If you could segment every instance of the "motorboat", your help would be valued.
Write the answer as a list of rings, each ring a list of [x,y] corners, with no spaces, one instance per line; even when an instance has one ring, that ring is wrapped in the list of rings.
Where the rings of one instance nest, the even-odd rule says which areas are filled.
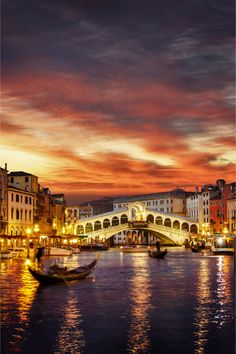
[[[211,247],[211,251],[213,255],[234,255],[235,251],[234,246],[235,239],[234,241],[235,236],[226,235],[222,234],[217,234],[219,235],[213,236],[213,243]]]
[[[43,255],[46,256],[70,256],[72,255],[72,251],[67,249],[55,247],[45,247],[43,251]]]
[[[4,250],[6,251],[1,251],[0,254],[0,258],[3,259],[9,259],[13,258],[14,254],[11,250]]]

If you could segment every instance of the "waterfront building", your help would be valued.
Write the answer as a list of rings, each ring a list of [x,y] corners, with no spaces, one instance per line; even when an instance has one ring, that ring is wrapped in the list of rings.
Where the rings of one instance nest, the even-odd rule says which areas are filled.
[[[51,194],[51,211],[52,227],[52,231],[53,235],[61,235],[65,234],[65,215],[66,203],[65,199],[64,194]]]
[[[52,225],[51,204],[51,196],[49,188],[40,187],[38,192],[37,193],[37,201],[36,214],[34,218],[34,223],[38,225],[38,231],[35,232],[46,236],[52,234],[52,229],[53,225]]]
[[[7,234],[11,236],[22,236],[27,234],[26,230],[29,228],[33,230],[33,223],[34,197],[34,193],[17,188],[13,186],[7,186],[7,204],[8,202],[7,211],[7,218],[8,222],[7,227]]]
[[[113,207],[114,211],[118,211],[118,210],[126,207],[129,202],[142,202],[148,209],[161,212],[182,215],[186,216],[186,198],[191,195],[196,194],[193,192],[187,192],[182,189],[174,189],[174,190],[166,192],[155,193],[149,194],[128,196],[116,198],[113,202]]]
[[[0,166],[0,234],[3,235],[7,234],[7,192],[8,178],[7,176],[8,172],[7,168],[7,164],[5,164],[5,168],[1,168]]]
[[[109,197],[106,197],[96,200],[89,201],[81,203],[80,206],[81,208],[85,206],[89,206],[93,208],[93,215],[103,214],[104,213],[111,211],[113,211],[113,198]]]
[[[192,220],[199,222],[201,225],[204,221],[203,214],[203,198],[202,194],[198,192],[198,188],[196,186],[196,190],[195,194],[190,196],[186,198],[186,216]]]
[[[228,199],[227,202],[227,212],[228,230],[231,234],[232,233],[236,234],[236,199],[234,196],[232,199]]]

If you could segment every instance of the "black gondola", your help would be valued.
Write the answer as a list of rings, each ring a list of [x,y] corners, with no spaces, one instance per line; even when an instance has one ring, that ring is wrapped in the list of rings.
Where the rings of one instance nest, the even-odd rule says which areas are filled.
[[[58,267],[58,269],[54,274],[52,271],[44,272],[42,270],[30,267],[30,265],[28,268],[30,272],[35,279],[41,283],[48,284],[52,284],[60,282],[63,282],[68,283],[66,282],[82,279],[88,276],[94,269],[96,265],[97,261],[97,259],[96,258],[93,262],[87,265],[78,267],[74,269],[68,271]]]
[[[153,251],[149,250],[149,256],[155,258],[157,258],[161,259],[165,257],[168,252],[167,253],[167,249],[163,250],[165,251],[156,252],[158,251]]]

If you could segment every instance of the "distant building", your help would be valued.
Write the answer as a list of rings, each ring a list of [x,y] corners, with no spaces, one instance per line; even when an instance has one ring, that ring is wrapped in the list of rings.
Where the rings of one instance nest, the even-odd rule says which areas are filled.
[[[128,202],[143,202],[148,209],[162,212],[166,213],[170,213],[182,215],[186,215],[186,198],[189,196],[194,195],[194,192],[187,192],[181,189],[174,189],[174,190],[166,192],[155,193],[151,194],[137,195],[122,197],[114,199],[113,206],[114,211],[118,211],[118,210],[126,207]]]
[[[236,234],[236,199],[234,196],[232,199],[228,199],[227,202],[227,210],[228,216],[227,214],[228,228],[229,232]]]
[[[192,220],[199,222],[201,225],[203,222],[203,198],[202,194],[197,191],[199,190],[196,190],[196,193],[186,198],[186,216]]]
[[[51,194],[51,215],[53,228],[52,229],[54,235],[61,235],[65,233],[65,215],[66,203],[65,199],[64,194]]]
[[[89,206],[93,208],[93,215],[96,215],[105,213],[113,210],[113,198],[108,197],[104,197],[104,198],[96,200],[94,200],[82,203],[80,205],[81,208],[85,206]]]

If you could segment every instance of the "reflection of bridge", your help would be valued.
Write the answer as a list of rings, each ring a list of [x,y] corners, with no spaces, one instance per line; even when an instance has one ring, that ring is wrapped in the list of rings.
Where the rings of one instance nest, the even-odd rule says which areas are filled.
[[[145,205],[141,203],[130,203],[127,208],[121,209],[117,212],[112,211],[107,213],[98,215],[85,219],[76,221],[74,225],[74,234],[81,236],[86,236],[88,240],[95,239],[104,241],[108,239],[112,236],[120,232],[128,230],[145,230],[155,234],[159,238],[172,243],[182,244],[185,240],[189,238],[191,234],[198,233],[199,227],[198,223],[188,219],[186,217],[174,214],[167,214],[147,209]]]

